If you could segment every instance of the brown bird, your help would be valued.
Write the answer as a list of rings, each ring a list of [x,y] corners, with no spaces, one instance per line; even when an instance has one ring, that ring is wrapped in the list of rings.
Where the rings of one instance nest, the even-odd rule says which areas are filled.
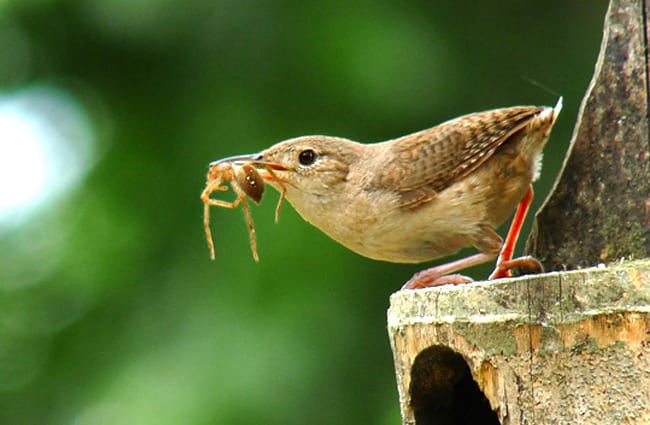
[[[472,281],[467,277],[451,273],[498,258],[496,267],[489,279],[510,276],[509,270],[515,267],[542,270],[541,264],[532,257],[512,258],[515,243],[532,198],[532,183],[539,175],[543,148],[562,106],[561,97],[555,107],[520,106],[470,114],[451,120],[432,128],[381,143],[363,144],[342,138],[323,136],[305,136],[283,141],[257,154],[234,157],[227,160],[254,163],[272,168],[274,172],[259,171],[265,181],[285,193],[286,198],[303,218],[352,251],[372,259],[400,263],[421,263],[452,254],[464,247],[474,246],[480,253],[416,273],[403,287],[414,288]],[[517,211],[505,242],[494,230],[510,216],[516,206]]]

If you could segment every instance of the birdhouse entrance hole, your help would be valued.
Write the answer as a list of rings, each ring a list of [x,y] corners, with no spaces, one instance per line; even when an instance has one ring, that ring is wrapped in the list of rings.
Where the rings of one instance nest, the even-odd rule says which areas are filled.
[[[450,424],[458,425],[463,424],[500,424],[496,414],[491,408],[488,400],[473,378],[468,365],[462,355],[443,345],[433,345],[419,352],[414,361],[411,370],[411,383],[409,388],[410,402],[417,425]]]

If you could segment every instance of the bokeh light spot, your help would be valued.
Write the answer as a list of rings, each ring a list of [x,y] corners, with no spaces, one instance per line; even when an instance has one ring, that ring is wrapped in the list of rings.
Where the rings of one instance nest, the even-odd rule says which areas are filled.
[[[77,100],[63,90],[50,86],[34,86],[9,96],[0,97],[0,226],[21,224],[37,209],[76,185],[91,165],[93,157],[95,141],[94,133],[87,113]]]

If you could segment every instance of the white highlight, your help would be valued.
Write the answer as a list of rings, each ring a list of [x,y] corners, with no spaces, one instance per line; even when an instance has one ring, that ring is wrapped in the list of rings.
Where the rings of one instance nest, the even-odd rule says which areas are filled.
[[[87,114],[77,101],[62,90],[46,86],[36,86],[5,97],[0,97],[0,224],[19,224],[25,221],[31,213],[73,186],[79,181],[89,167],[94,145],[94,135]]]

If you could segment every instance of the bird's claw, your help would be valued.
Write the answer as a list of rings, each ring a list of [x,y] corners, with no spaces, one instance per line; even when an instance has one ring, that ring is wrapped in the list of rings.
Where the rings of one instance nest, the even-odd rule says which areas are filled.
[[[544,268],[540,261],[531,256],[524,256],[508,260],[502,261],[498,261],[494,271],[490,275],[487,279],[492,280],[503,278],[511,277],[510,269],[519,268],[524,269],[533,273],[544,273]]]

